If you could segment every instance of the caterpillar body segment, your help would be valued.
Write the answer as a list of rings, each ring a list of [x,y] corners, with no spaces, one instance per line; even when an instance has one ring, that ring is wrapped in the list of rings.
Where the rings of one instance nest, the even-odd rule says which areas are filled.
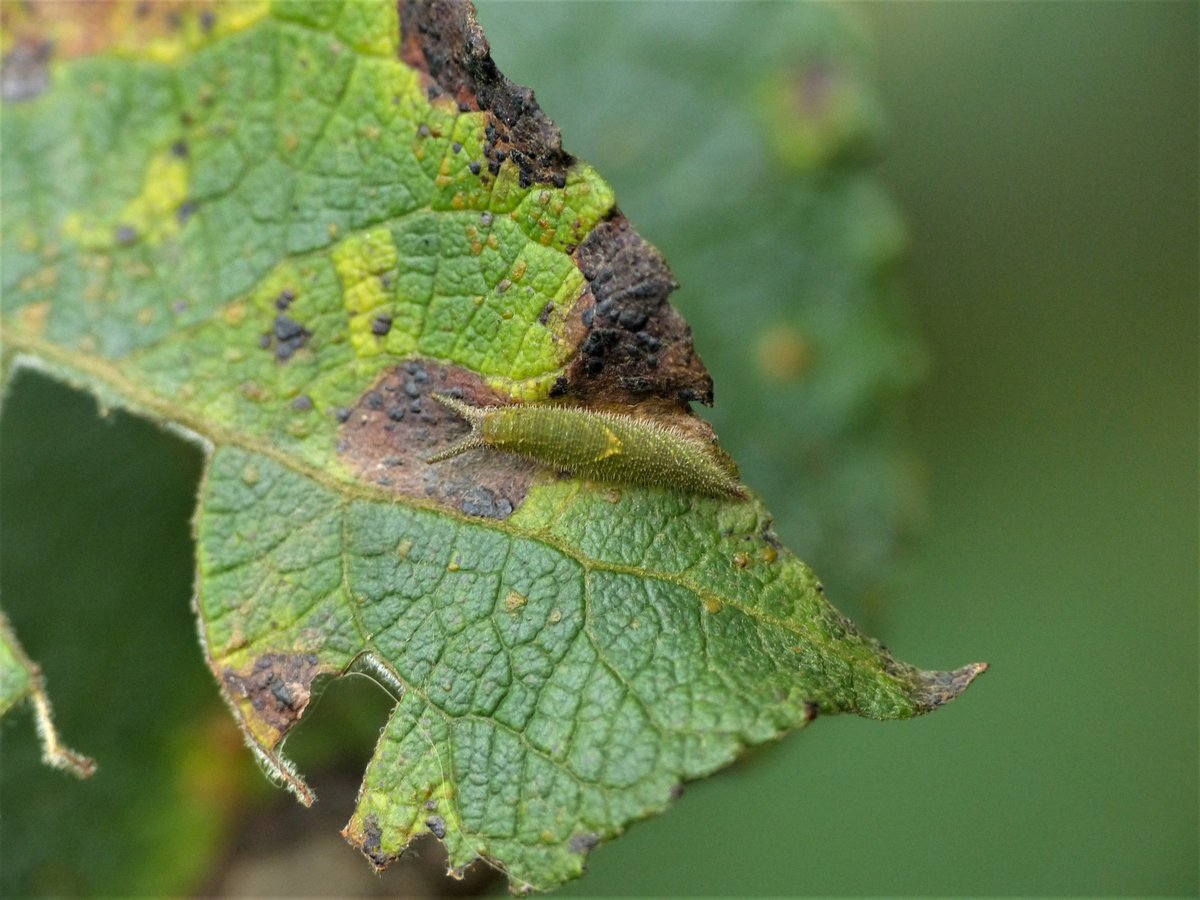
[[[715,497],[745,497],[734,462],[714,442],[703,440],[670,425],[632,415],[551,404],[476,407],[449,396],[435,393],[431,396],[468,421],[473,429],[468,436],[428,459],[430,463],[440,462],[471,449],[487,448],[516,455],[601,483],[639,485]]]

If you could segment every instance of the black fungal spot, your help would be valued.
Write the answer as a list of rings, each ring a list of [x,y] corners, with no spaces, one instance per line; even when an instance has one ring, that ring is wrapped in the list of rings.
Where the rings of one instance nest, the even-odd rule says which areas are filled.
[[[480,161],[472,161],[468,164],[468,168],[473,175],[479,175],[482,169]]]
[[[456,154],[462,151],[462,144],[456,141],[451,144],[451,148],[452,152]]]
[[[259,340],[259,346],[267,350],[274,344],[276,359],[280,362],[287,362],[302,347],[306,345],[312,334],[298,322],[281,312],[275,318],[271,332],[261,336]]]
[[[313,403],[311,399],[308,395],[302,394],[293,399],[291,404],[291,408],[296,411],[310,411],[313,407]]]
[[[807,723],[814,721],[818,716],[820,709],[819,704],[814,701],[804,701],[804,721]]]
[[[295,707],[296,699],[291,690],[286,683],[282,682],[277,679],[272,678],[269,684],[272,695],[275,697],[277,704],[277,709],[281,710],[286,709],[293,710]]]
[[[426,825],[434,836],[440,840],[444,838],[446,834],[446,824],[444,818],[440,816],[431,816],[426,821]]]
[[[214,12],[206,9],[200,13],[200,23],[202,31],[207,34],[213,29],[216,20]]]
[[[383,395],[377,391],[372,391],[367,396],[367,405],[370,410],[382,410],[385,404]]]
[[[273,334],[276,339],[280,341],[289,341],[303,334],[305,330],[302,325],[286,315],[280,314],[275,319],[273,330]]]
[[[394,422],[398,422],[404,419],[405,413],[405,409],[399,405],[395,405],[388,409],[388,417]]]
[[[277,310],[284,311],[288,309],[295,298],[295,294],[290,289],[285,289],[274,299],[274,304]]]
[[[639,331],[644,328],[648,318],[647,314],[644,310],[631,308],[622,310],[619,314],[618,321],[621,326],[630,331]]]
[[[173,156],[180,158],[187,158],[189,152],[187,142],[184,140],[176,140],[171,146],[170,151]]]
[[[350,418],[351,410],[345,407],[337,407],[334,412],[335,416],[339,423],[345,423]]]
[[[467,490],[463,496],[461,508],[464,514],[489,518],[506,518],[514,511],[511,502],[506,498],[498,495],[487,487],[479,486]]]
[[[372,319],[371,330],[373,335],[381,337],[388,334],[392,325],[392,317],[381,314]]]
[[[116,228],[115,237],[117,242],[124,246],[130,245],[136,241],[138,237],[136,229],[130,225],[121,225]]]
[[[493,222],[493,215],[489,212],[483,212],[480,216],[480,222],[485,227],[490,227]]]
[[[538,322],[545,327],[549,319],[555,308],[555,305],[553,301],[548,301],[538,316]]]
[[[177,221],[181,224],[186,223],[197,210],[197,203],[191,200],[185,200],[179,207],[176,213]]]
[[[363,820],[363,833],[359,847],[362,853],[367,856],[374,868],[378,871],[383,870],[391,862],[391,858],[383,852],[381,846],[382,832],[377,818],[374,814],[370,814]]]

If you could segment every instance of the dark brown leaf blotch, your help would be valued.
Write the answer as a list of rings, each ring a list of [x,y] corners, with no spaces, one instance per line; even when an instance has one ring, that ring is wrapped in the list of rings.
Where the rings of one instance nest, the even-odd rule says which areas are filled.
[[[510,159],[519,167],[519,178],[524,187],[536,182],[563,186],[574,158],[562,149],[560,131],[538,105],[532,91],[509,80],[498,69],[490,55],[490,47],[475,17],[472,5],[464,0],[399,0],[402,35],[401,59],[427,77],[433,93],[446,93],[463,108],[491,112],[485,151],[493,175],[505,159]]]
[[[695,400],[711,406],[713,395],[712,379],[694,348],[691,329],[667,299],[677,285],[662,256],[619,214],[597,225],[575,252],[576,263],[589,283],[590,293],[577,307],[578,313],[568,324],[568,338],[577,340],[578,352],[554,392],[559,395],[571,395],[595,404],[630,404],[657,397],[679,405]]]
[[[323,671],[317,655],[269,653],[259,657],[246,669],[238,671],[226,667],[221,677],[228,695],[236,701],[247,700],[258,718],[277,732],[279,738],[286,734],[301,717],[311,698],[312,681]]]
[[[487,450],[472,451],[445,462],[430,464],[426,459],[469,433],[467,423],[429,395],[441,392],[479,406],[510,402],[487,385],[479,375],[459,367],[413,360],[383,374],[362,396],[354,408],[345,412],[337,449],[343,458],[362,479],[397,495],[431,500],[468,515],[500,519],[508,518],[523,502],[536,471],[533,463]]]

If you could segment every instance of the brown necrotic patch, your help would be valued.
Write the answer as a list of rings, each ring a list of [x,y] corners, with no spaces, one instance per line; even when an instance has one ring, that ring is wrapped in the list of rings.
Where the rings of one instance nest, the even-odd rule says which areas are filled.
[[[712,380],[694,347],[691,329],[667,299],[677,285],[662,256],[632,228],[624,217],[619,214],[597,225],[575,252],[575,261],[588,282],[590,295],[577,305],[575,315],[568,325],[568,337],[575,340],[579,350],[553,391],[557,396],[572,395],[590,403],[630,404],[657,397],[677,405],[695,400],[711,406],[713,395]]]
[[[406,63],[425,75],[430,96],[448,95],[464,110],[487,110],[492,116],[486,130],[485,154],[490,173],[496,174],[506,159],[517,165],[521,184],[546,183],[562,187],[574,158],[562,149],[560,131],[538,105],[532,91],[509,80],[498,69],[490,55],[490,47],[475,17],[471,4],[460,0],[399,0],[402,34],[401,57]]]
[[[429,395],[440,392],[478,406],[503,404],[509,400],[487,386],[477,374],[457,367],[413,360],[385,373],[359,400],[353,408],[340,411],[339,454],[362,479],[398,495],[432,500],[468,515],[504,519],[523,503],[535,473],[533,463],[479,449],[440,463],[430,464],[428,458],[468,434],[470,425]]]
[[[575,251],[575,261],[591,285],[564,325],[565,338],[579,349],[553,391],[555,396],[570,396],[590,404],[626,405],[654,400],[675,408],[691,401],[712,404],[712,380],[694,348],[690,329],[667,300],[677,284],[662,257],[615,209],[609,219],[595,227]],[[480,110],[489,114],[484,133],[487,174],[477,160],[469,168],[482,178],[497,174],[506,159],[518,167],[520,184],[546,183],[562,187],[574,158],[562,149],[560,131],[539,107],[532,91],[511,82],[498,70],[469,3],[458,0],[399,0],[402,33],[401,58],[423,75],[430,96],[448,97],[463,110]]]
[[[284,736],[301,717],[311,698],[313,680],[323,672],[318,657],[311,654],[292,654],[270,653],[259,657],[247,668],[239,671],[226,667],[221,677],[228,695],[235,701],[247,701],[255,716],[264,724],[276,732],[276,742]]]

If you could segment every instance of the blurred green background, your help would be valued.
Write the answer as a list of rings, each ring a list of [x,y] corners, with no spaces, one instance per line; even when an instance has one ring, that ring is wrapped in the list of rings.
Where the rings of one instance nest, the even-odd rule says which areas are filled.
[[[613,182],[623,211],[666,256],[683,286],[676,297],[718,386],[713,423],[778,516],[779,535],[821,573],[835,602],[905,659],[933,668],[986,659],[993,669],[955,704],[912,723],[830,719],[687,791],[673,810],[599,849],[567,895],[660,894],[1196,894],[1198,890],[1198,478],[1200,7],[1192,3],[756,5],[480,2],[479,15],[502,71],[534,89],[567,146]],[[421,850],[422,876],[402,869],[379,881],[336,835],[387,704],[364,682],[335,684],[288,747],[323,798],[313,814],[267,786],[233,732],[199,657],[188,607],[188,517],[200,461],[195,449],[124,415],[98,421],[91,400],[24,374],[7,402],[0,446],[0,592],[30,653],[44,664],[66,740],[101,759],[101,774],[85,785],[39,768],[26,717],[4,723],[0,880],[6,893],[267,893],[419,894],[439,888],[435,848]],[[816,86],[832,98],[807,132],[780,118],[772,72],[791,58],[840,61]],[[805,153],[770,156],[783,128],[783,143]],[[764,354],[763,333],[792,338]],[[843,261],[865,274],[845,280]]]

